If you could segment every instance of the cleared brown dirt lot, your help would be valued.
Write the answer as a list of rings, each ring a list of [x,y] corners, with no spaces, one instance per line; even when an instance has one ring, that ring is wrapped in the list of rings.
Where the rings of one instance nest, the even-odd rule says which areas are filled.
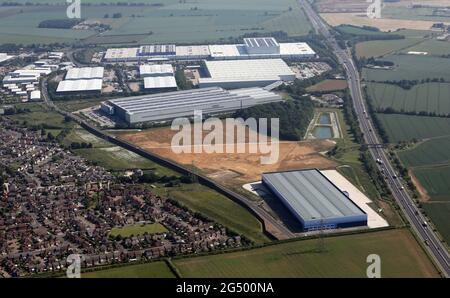
[[[172,138],[176,132],[169,129],[171,128],[159,128],[139,132],[125,133],[120,133],[119,137],[127,141],[137,145],[149,151],[184,165],[194,166],[219,182],[226,184],[232,183],[233,185],[246,183],[260,180],[262,173],[271,171],[312,168],[327,169],[335,168],[336,164],[323,156],[320,152],[329,150],[334,146],[333,142],[325,140],[300,142],[280,142],[280,152],[278,162],[267,165],[261,164],[260,157],[265,156],[267,154],[255,153],[236,153],[232,154],[222,153],[185,153],[177,154],[172,151],[171,146],[171,142]],[[248,139],[246,143],[248,146]]]
[[[347,82],[344,80],[327,80],[320,82],[317,84],[308,88],[307,89],[308,92],[328,92],[332,91],[345,90],[348,86]]]

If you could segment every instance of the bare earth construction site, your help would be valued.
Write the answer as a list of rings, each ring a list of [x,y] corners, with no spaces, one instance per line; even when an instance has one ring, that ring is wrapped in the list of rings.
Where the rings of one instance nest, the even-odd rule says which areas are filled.
[[[158,128],[139,132],[127,133],[120,133],[119,136],[123,139],[147,150],[182,164],[189,166],[193,166],[204,172],[209,176],[221,183],[237,186],[260,179],[262,173],[271,171],[314,168],[325,169],[334,168],[336,164],[323,156],[320,152],[330,150],[334,145],[333,141],[325,140],[298,142],[292,142],[280,141],[280,157],[278,162],[272,165],[260,165],[260,158],[262,154],[240,153],[233,154],[221,153],[215,153],[211,154],[205,153],[198,154],[190,153],[175,154],[172,150],[171,145],[172,138],[177,131],[171,131],[170,128]]]

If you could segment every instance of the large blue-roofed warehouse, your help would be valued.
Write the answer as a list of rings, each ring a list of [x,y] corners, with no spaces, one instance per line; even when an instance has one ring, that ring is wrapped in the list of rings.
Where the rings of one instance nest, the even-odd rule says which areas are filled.
[[[311,231],[323,229],[350,228],[348,227],[367,226],[368,215],[352,201],[349,197],[322,174],[319,170],[313,169],[314,170],[290,171],[285,172],[265,173],[262,176],[263,183],[281,201],[301,223],[304,231]]]

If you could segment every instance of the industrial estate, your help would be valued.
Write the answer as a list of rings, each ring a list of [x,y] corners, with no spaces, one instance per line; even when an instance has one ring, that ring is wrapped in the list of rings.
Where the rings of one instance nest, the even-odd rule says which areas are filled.
[[[66,3],[39,0],[40,5],[20,1],[0,6],[0,13],[8,13],[5,7],[33,16],[38,10],[47,15],[29,33],[40,32],[34,44],[0,33],[0,277],[70,277],[70,256],[80,256],[80,277],[267,277],[365,277],[367,255],[379,255],[386,266],[379,277],[449,277],[449,235],[450,125],[450,9],[436,0],[422,7],[409,6],[402,0],[387,4],[393,12],[378,20],[358,15],[368,9],[368,2],[355,0],[341,2],[332,0],[232,1],[227,5],[213,1],[168,1],[164,3],[101,3],[89,0],[81,8],[83,19],[54,19],[43,10],[65,11]],[[193,139],[209,139],[212,148],[197,150],[198,142],[187,143],[193,150],[180,153],[173,148],[176,118],[208,127]],[[260,161],[276,147],[277,159],[268,164]],[[232,131],[222,124],[234,118]],[[239,149],[234,153],[222,150],[220,146]],[[264,123],[277,124],[264,132]],[[214,117],[215,125],[205,121]],[[200,111],[204,119],[195,118]],[[13,14],[19,23],[20,14]]]

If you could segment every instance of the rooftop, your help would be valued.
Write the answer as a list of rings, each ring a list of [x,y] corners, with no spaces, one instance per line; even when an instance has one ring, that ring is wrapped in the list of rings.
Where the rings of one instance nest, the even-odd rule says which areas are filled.
[[[155,77],[148,77],[144,78],[144,88],[147,89],[153,89],[172,88],[177,88],[177,84],[175,78],[172,76],[157,76]]]
[[[254,60],[234,60],[212,61],[206,61],[205,64],[211,77],[199,79],[202,80],[242,80],[257,79],[282,80],[282,76],[295,76],[295,74],[285,62],[281,59],[258,59]]]
[[[263,180],[277,191],[291,207],[298,214],[305,220],[315,220],[336,218],[366,214],[339,189],[318,170],[304,170],[302,171],[293,171],[263,174]]]
[[[104,58],[107,59],[129,59],[136,58],[139,48],[110,48],[112,49],[108,49],[106,53]]]
[[[65,79],[68,80],[74,80],[95,79],[102,79],[104,74],[104,68],[102,67],[87,67],[83,68],[73,68],[69,69],[66,75]]]
[[[244,101],[249,99],[263,101],[267,100],[272,101],[281,100],[281,97],[271,92],[263,90],[262,88],[254,88],[240,89],[232,91],[227,91],[221,88],[215,87],[211,88],[196,89],[141,96],[110,100],[110,103],[119,107],[128,112],[129,114],[150,112],[167,110],[172,111],[176,108],[187,108],[194,110],[196,106],[200,106],[208,103],[217,104],[227,101]]]
[[[101,91],[102,87],[102,79],[90,79],[88,80],[69,80],[61,81],[58,86],[57,91],[58,92],[63,92],[84,91]]]
[[[244,38],[244,44],[245,44],[247,48],[251,48],[268,47],[278,47],[279,45],[275,38],[271,37],[260,37],[258,38]]]
[[[176,55],[182,57],[191,57],[203,56],[207,57],[210,56],[210,51],[209,46],[205,45],[200,45],[196,46],[177,46],[176,49]]]
[[[140,75],[142,76],[149,75],[168,74],[173,74],[174,72],[172,65],[168,64],[153,64],[149,65],[148,64],[144,65],[141,65],[139,69],[140,69]]]

